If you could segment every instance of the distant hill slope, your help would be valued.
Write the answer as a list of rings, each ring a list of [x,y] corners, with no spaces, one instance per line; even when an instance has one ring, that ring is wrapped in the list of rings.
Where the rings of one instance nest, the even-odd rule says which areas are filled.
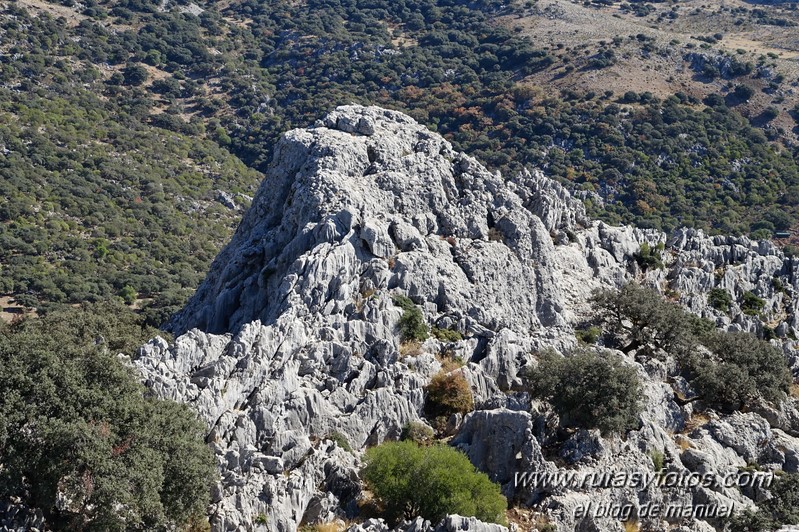
[[[670,29],[627,32],[618,46],[589,27],[592,20],[646,21],[667,7],[659,4],[644,18],[626,12],[650,7],[590,7],[552,2],[527,5],[482,1],[467,4],[452,0],[259,2],[251,1],[179,3],[142,0],[113,0],[81,3],[24,0],[0,3],[0,112],[4,118],[0,130],[0,292],[32,305],[121,297],[143,306],[152,297],[163,309],[150,308],[152,322],[160,322],[200,282],[210,261],[228,237],[272,156],[272,147],[282,131],[312,123],[322,110],[353,102],[374,103],[404,111],[496,169],[513,174],[528,164],[541,167],[584,199],[592,215],[666,230],[684,224],[716,231],[765,237],[792,228],[799,200],[799,174],[787,110],[793,80],[788,57],[761,60],[746,52],[733,63],[716,63],[714,51],[699,40],[691,51],[663,42]],[[674,63],[704,61],[720,71],[715,82],[692,81],[684,87],[645,80],[623,92],[607,79],[649,66],[635,55],[657,57],[667,47]],[[751,105],[730,94],[726,85],[752,87]],[[565,40],[559,52],[560,32],[567,21],[580,46]],[[772,121],[763,106],[784,97]],[[789,19],[786,8],[774,8],[781,18]],[[681,10],[672,27],[688,18]]]
[[[550,68],[528,79],[531,84],[545,84],[577,92],[613,90],[619,96],[628,91],[649,92],[662,99],[681,91],[700,100],[713,93],[731,94],[740,83],[752,89],[744,98],[729,98],[744,116],[755,118],[769,106],[775,106],[780,112],[770,125],[784,130],[783,135],[792,141],[796,140],[795,122],[790,113],[799,101],[797,90],[799,74],[799,39],[796,29],[799,17],[795,4],[764,6],[740,0],[722,2],[691,0],[680,2],[580,2],[565,0],[542,0],[521,8],[517,14],[500,16],[496,22],[534,38],[560,59]],[[732,68],[735,64],[750,65],[751,73]]]

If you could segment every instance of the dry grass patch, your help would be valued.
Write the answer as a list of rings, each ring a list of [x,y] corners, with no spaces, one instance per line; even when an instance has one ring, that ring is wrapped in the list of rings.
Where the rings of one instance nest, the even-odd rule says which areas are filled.
[[[694,447],[690,439],[681,435],[675,437],[675,442],[679,448],[683,451]]]
[[[422,352],[422,346],[421,342],[413,340],[413,341],[404,342],[400,344],[400,358],[411,357],[419,356]]]
[[[506,513],[508,524],[515,524],[519,531],[556,532],[557,528],[553,523],[551,523],[548,517],[540,513],[529,509],[519,507],[510,508]]]
[[[688,433],[708,423],[711,419],[707,414],[703,413],[694,413],[686,422],[682,433]]]
[[[639,532],[641,528],[640,523],[636,520],[632,520],[628,521],[625,521],[623,524],[625,532]]]

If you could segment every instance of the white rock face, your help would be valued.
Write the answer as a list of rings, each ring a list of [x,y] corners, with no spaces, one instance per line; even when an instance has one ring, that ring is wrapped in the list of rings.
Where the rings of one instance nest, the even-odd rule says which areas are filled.
[[[143,347],[135,363],[156,394],[190,404],[206,422],[223,477],[213,496],[213,530],[295,530],[299,524],[352,518],[357,512],[359,458],[364,447],[397,438],[405,424],[423,416],[424,387],[442,367],[435,355],[446,349],[468,362],[462,370],[473,388],[477,410],[462,420],[453,418],[454,443],[503,487],[504,494],[524,504],[535,504],[561,530],[621,530],[618,519],[574,516],[575,507],[588,501],[629,506],[637,513],[648,503],[685,504],[720,501],[747,507],[758,494],[737,490],[589,487],[582,489],[519,487],[513,482],[517,472],[557,470],[560,463],[577,472],[622,471],[653,472],[652,451],[665,454],[668,471],[726,473],[753,461],[788,470],[799,465],[799,416],[791,405],[716,419],[689,432],[684,429],[691,405],[679,405],[663,371],[636,365],[648,391],[640,428],[621,440],[581,430],[566,443],[557,462],[542,451],[555,429],[518,391],[520,368],[535,363],[533,353],[549,346],[562,351],[575,347],[574,327],[591,314],[588,301],[593,289],[617,287],[633,279],[648,283],[726,329],[759,331],[761,321],[739,312],[738,302],[748,290],[766,300],[764,313],[782,338],[798,332],[799,260],[786,258],[773,245],[741,238],[707,237],[698,231],[680,230],[671,235],[589,221],[581,204],[562,187],[536,172],[504,180],[403,114],[374,107],[345,106],[336,110],[312,128],[288,132],[279,142],[272,167],[230,244],[218,256],[201,288],[170,326],[179,335],[172,346],[157,338]],[[410,353],[402,352],[394,294],[407,295],[420,307],[429,325],[459,330],[465,339],[448,345],[432,338]],[[665,243],[665,269],[642,272],[633,258],[643,243]],[[401,530],[500,530],[452,515],[441,523],[409,522]],[[735,301],[730,318],[707,305],[707,294],[714,286],[729,290]],[[706,521],[690,518],[679,521],[688,530],[708,530]],[[351,530],[387,530],[386,525],[374,519]],[[795,353],[786,345],[786,356],[796,363]]]

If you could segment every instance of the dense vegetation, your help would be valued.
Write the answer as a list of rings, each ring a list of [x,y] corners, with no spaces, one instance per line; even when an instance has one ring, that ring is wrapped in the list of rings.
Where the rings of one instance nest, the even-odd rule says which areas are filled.
[[[203,443],[204,428],[186,406],[149,397],[130,369],[118,360],[117,352],[131,352],[154,332],[143,326],[141,319],[122,306],[103,304],[52,313],[43,318],[25,320],[0,328],[0,378],[4,388],[0,398],[0,500],[19,497],[23,503],[42,510],[49,526],[62,530],[151,530],[166,527],[199,526],[204,517],[216,471],[211,450]]]
[[[197,122],[183,131],[168,131],[149,123],[155,104],[148,92],[103,78],[103,73],[87,61],[77,61],[87,53],[72,41],[64,24],[41,17],[31,17],[17,7],[9,7],[0,17],[7,50],[3,51],[19,59],[0,69],[0,253],[0,293],[18,294],[21,303],[36,306],[36,298],[53,303],[105,300],[119,296],[131,300],[158,296],[156,303],[168,311],[154,314],[154,323],[186,298],[186,290],[196,286],[221,245],[228,239],[237,215],[215,201],[215,188],[237,193],[251,191],[259,177],[212,141],[201,139],[203,125]],[[128,83],[132,74],[125,69]]]
[[[781,351],[767,342],[747,333],[730,333],[717,331],[712,323],[694,316],[675,304],[664,300],[656,291],[630,283],[618,291],[599,291],[594,298],[598,311],[598,322],[602,324],[607,343],[641,359],[673,357],[677,365],[676,371],[688,379],[706,405],[725,411],[741,410],[761,398],[772,403],[778,403],[784,399],[792,380],[785,358]]]
[[[505,523],[506,499],[500,494],[499,487],[491,482],[485,474],[477,471],[466,456],[453,448],[439,444],[422,447],[410,441],[384,443],[367,451],[363,477],[369,488],[381,504],[383,514],[389,521],[394,523],[419,516],[436,523],[448,514],[472,516],[487,522]]]
[[[599,428],[602,433],[621,433],[638,427],[638,415],[643,407],[640,400],[642,391],[641,384],[634,368],[622,364],[618,357],[609,354],[604,356],[593,351],[582,350],[565,357],[545,352],[536,368],[528,372],[525,379],[533,395],[550,401],[558,415],[563,426],[572,427]]]
[[[731,520],[730,532],[768,532],[781,529],[784,525],[799,525],[799,473],[779,475],[770,488],[771,497],[759,504],[757,511],[747,510]]]
[[[50,2],[68,17],[56,18],[27,9],[24,1],[0,4],[0,62],[0,293],[14,293],[29,305],[121,298],[129,301],[154,298],[151,323],[159,323],[196,286],[241,213],[216,201],[221,189],[244,207],[262,175],[250,169],[265,170],[276,137],[291,127],[307,125],[332,106],[352,102],[373,103],[404,110],[492,166],[512,172],[524,165],[537,165],[584,195],[593,213],[611,221],[627,221],[667,229],[682,223],[724,232],[764,235],[790,227],[799,201],[799,173],[794,152],[778,148],[719,97],[701,103],[679,94],[660,102],[646,94],[551,94],[525,83],[525,77],[562,59],[490,21],[491,14],[515,7],[486,0],[466,4],[458,0],[324,0],[226,3],[197,2],[204,10],[198,16],[171,2],[164,11],[155,0],[90,0],[81,4]],[[652,42],[628,35],[628,41],[652,48]],[[612,45],[606,45],[601,60],[613,61]]]

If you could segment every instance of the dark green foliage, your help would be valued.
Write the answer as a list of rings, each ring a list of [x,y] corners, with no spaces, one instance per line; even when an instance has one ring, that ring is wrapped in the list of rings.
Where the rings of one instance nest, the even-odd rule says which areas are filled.
[[[421,447],[412,442],[389,442],[370,449],[366,453],[366,466],[362,473],[369,488],[382,505],[383,515],[392,523],[419,516],[434,522],[440,521],[445,515],[454,513],[466,516],[474,516],[486,522],[505,523],[506,500],[500,493],[498,485],[492,483],[486,475],[476,470],[465,455],[450,447],[439,445]]]
[[[526,374],[526,381],[533,395],[545,399],[551,403],[558,414],[562,425],[576,427],[599,428],[603,434],[625,432],[638,426],[638,415],[641,410],[641,384],[634,368],[623,365],[618,358],[612,355],[603,356],[593,351],[578,351],[565,357],[550,353],[543,354],[537,367]]]
[[[712,353],[712,357],[693,357],[689,365],[691,373],[695,375],[691,383],[709,406],[725,411],[740,410],[759,397],[773,403],[783,401],[792,381],[784,356],[780,350],[748,333],[713,333],[706,338],[705,345]]]
[[[148,79],[148,73],[146,69],[139,65],[128,65],[123,72],[124,82],[129,85],[137,86],[142,84]]]
[[[738,99],[746,101],[754,94],[754,89],[746,85],[737,85],[734,90],[734,94]]]
[[[143,298],[152,299],[149,314],[159,320],[185,301],[189,289],[196,288],[222,244],[228,240],[240,214],[214,204],[214,189],[252,194],[261,177],[211,141],[197,137],[198,127],[190,137],[154,128],[147,119],[157,96],[144,83],[146,70],[128,55],[140,53],[139,43],[155,26],[169,27],[171,14],[139,33],[123,30],[111,32],[87,19],[75,27],[41,14],[33,15],[15,5],[2,7],[0,31],[9,42],[14,42],[20,60],[2,67],[0,98],[0,292],[34,297],[33,306],[131,297],[125,286],[133,287]],[[108,63],[121,70],[105,80],[93,64]],[[189,25],[174,23],[172,36],[180,41]],[[170,306],[165,309],[160,296],[167,293]],[[102,20],[102,10],[90,14]]]
[[[597,54],[590,58],[588,65],[592,68],[600,69],[613,65],[618,61],[614,51],[611,49],[604,49],[597,53]]]
[[[431,419],[442,417],[446,418],[455,413],[465,414],[475,409],[470,385],[460,370],[447,373],[442,371],[434,376],[426,388],[425,409],[425,414]]]
[[[429,336],[429,331],[423,315],[420,309],[408,298],[402,295],[396,295],[392,298],[395,305],[399,306],[403,311],[399,324],[402,339],[404,342],[415,341],[425,341]]]
[[[712,288],[708,295],[708,302],[712,307],[725,312],[728,312],[732,303],[732,296],[727,290],[720,288]]]
[[[762,111],[761,117],[766,121],[770,121],[775,119],[779,114],[779,110],[775,107],[771,106]]]
[[[627,103],[634,103],[639,101],[639,97],[637,93],[633,91],[629,91],[625,92],[621,100],[622,102]]]
[[[636,356],[653,357],[674,356],[678,365],[677,371],[685,375],[700,394],[706,405],[727,411],[741,409],[759,397],[774,403],[782,401],[792,380],[784,357],[778,349],[748,333],[725,333],[716,331],[713,324],[690,314],[678,306],[664,300],[653,290],[630,284],[618,292],[608,291],[596,293],[594,300],[598,307],[600,318],[625,352],[635,352]]]
[[[656,291],[630,282],[619,291],[598,291],[592,299],[597,307],[599,319],[606,325],[606,330],[616,337],[621,350],[627,353],[640,351],[647,356],[660,356],[659,352],[669,353],[682,360],[694,352],[697,342],[697,337],[713,328],[712,324],[685,312],[679,305],[665,301]]]
[[[754,294],[754,293],[748,291],[743,294],[741,306],[742,311],[746,314],[751,315],[758,315],[764,307],[765,301]]]
[[[462,340],[463,338],[462,334],[459,331],[450,329],[442,329],[435,327],[433,327],[431,332],[434,337],[441,341],[446,342],[456,342]]]
[[[738,516],[730,520],[730,532],[769,532],[780,529],[786,525],[799,525],[799,474],[785,474],[776,477],[770,488],[771,498],[759,503],[757,512],[747,510]]]
[[[594,326],[584,328],[575,330],[575,335],[577,339],[586,344],[591,345],[595,344],[601,336],[602,332],[601,328]]]
[[[726,103],[723,97],[720,94],[710,93],[703,101],[708,107],[721,109],[726,108]],[[707,77],[713,78],[718,77],[719,73],[718,68],[708,63],[702,73]]]
[[[205,429],[185,406],[149,398],[130,369],[122,364],[115,355],[121,351],[131,354],[133,349],[154,332],[143,327],[140,319],[123,307],[105,305],[55,312],[41,318],[26,320],[0,330],[0,377],[5,391],[0,397],[0,454],[4,466],[0,474],[0,499],[18,496],[31,507],[40,508],[53,529],[115,530],[152,529],[171,525],[182,526],[204,513],[216,475],[213,456],[203,440]],[[56,509],[56,493],[64,488],[74,501],[68,508]]]
[[[645,242],[641,244],[638,254],[635,255],[635,260],[644,271],[654,268],[663,268],[663,264],[661,254],[664,248],[664,243],[659,243],[654,248]]]

